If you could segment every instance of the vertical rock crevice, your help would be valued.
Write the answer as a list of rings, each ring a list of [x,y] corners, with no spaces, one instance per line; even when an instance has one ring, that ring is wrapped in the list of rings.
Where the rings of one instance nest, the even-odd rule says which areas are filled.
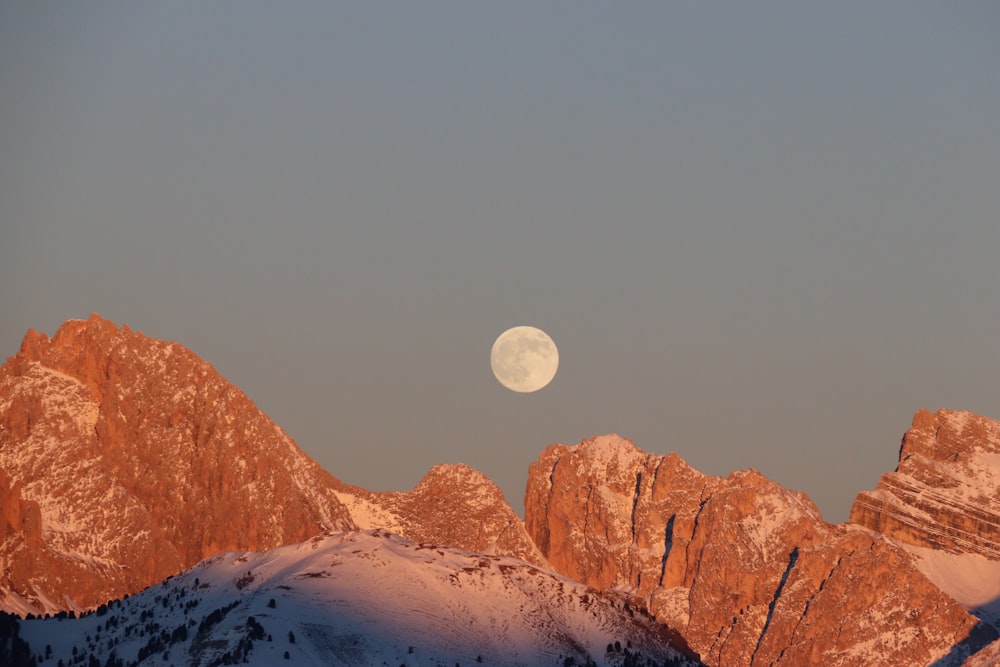
[[[750,664],[753,665],[758,652],[774,616],[774,611],[782,594],[782,592],[795,565],[799,556],[799,550],[796,546],[789,555],[787,566],[781,576],[780,580],[772,598],[768,606],[766,618],[750,659]]]
[[[615,436],[602,436],[575,446],[557,445],[543,453],[544,468],[534,463],[531,470],[545,474],[557,458],[559,468],[546,503],[526,503],[526,514],[534,536],[544,534],[544,522],[558,516],[559,531],[579,537],[551,547],[553,568],[599,589],[624,588],[647,602],[653,615],[678,629],[707,664],[720,667],[778,663],[789,665],[811,664],[908,666],[925,663],[948,650],[955,636],[965,634],[977,621],[917,571],[908,555],[892,543],[855,528],[826,524],[813,503],[801,493],[787,490],[753,470],[736,472],[724,479],[699,473],[674,454],[662,457],[638,453],[634,445]],[[867,654],[853,653],[850,647],[870,643],[874,648]],[[909,614],[913,606],[922,610],[918,621]],[[901,639],[883,642],[879,638],[899,635]],[[529,479],[529,489],[541,483]],[[628,558],[608,557],[627,552]]]

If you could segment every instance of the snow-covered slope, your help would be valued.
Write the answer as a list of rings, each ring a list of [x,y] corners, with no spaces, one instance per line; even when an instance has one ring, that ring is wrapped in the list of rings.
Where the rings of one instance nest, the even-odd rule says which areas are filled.
[[[109,658],[146,665],[211,665],[247,662],[252,665],[363,665],[558,665],[573,664],[624,665],[627,651],[643,656],[637,664],[683,664],[679,638],[618,595],[599,592],[571,580],[514,559],[478,554],[412,542],[381,530],[332,534],[264,552],[224,553],[158,585],[82,619],[29,620],[21,622],[21,634],[44,665],[70,664],[75,653],[85,665],[91,654],[105,664]],[[606,651],[617,642],[622,650]]]
[[[914,558],[915,565],[929,580],[975,615],[985,620],[1000,631],[1000,561],[990,559],[978,554],[957,554],[929,548],[904,545],[904,547]]]

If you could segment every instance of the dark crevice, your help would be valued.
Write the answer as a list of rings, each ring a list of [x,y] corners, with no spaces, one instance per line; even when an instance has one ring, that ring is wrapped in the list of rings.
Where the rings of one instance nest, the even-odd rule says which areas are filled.
[[[753,653],[749,662],[750,665],[754,664],[755,657],[763,641],[772,619],[776,606],[792,570],[797,562],[799,554],[799,550],[796,546],[789,555],[789,561],[776,589],[771,602],[769,603],[767,616],[763,627],[756,643]]]
[[[641,493],[642,479],[642,473],[641,471],[636,474],[636,480],[634,490],[631,514],[631,523],[633,543],[635,543],[636,527],[636,513]]]
[[[537,540],[534,534],[530,536],[545,558],[549,558],[551,554],[551,535],[549,526],[551,519],[552,501],[555,489],[554,480],[556,468],[561,459],[557,458],[550,468],[548,476],[548,482],[549,486],[545,503],[544,515],[544,520],[539,527],[540,534]],[[527,508],[525,514],[525,520],[527,523]]]
[[[788,644],[779,654],[777,662],[779,662],[787,650],[794,642],[795,637],[799,627],[807,615],[810,608],[811,604],[819,593],[823,591],[824,587],[842,563],[844,556],[840,556],[834,565],[821,582],[815,593],[810,596],[806,602],[803,609],[792,630]],[[853,550],[847,553],[848,558],[854,554]],[[841,631],[838,626],[838,638]]]
[[[658,585],[662,587],[664,581],[667,561],[673,546],[673,531],[676,514],[672,514],[668,520],[665,530],[664,544],[665,548],[661,563],[661,572]]]
[[[697,579],[700,573],[701,558],[692,560],[691,547],[698,532],[700,517],[704,508],[711,498],[711,494],[701,500],[699,506],[698,510],[694,518],[691,533],[691,538],[688,542],[685,555],[685,566],[694,565],[694,571],[692,574],[692,581]]]

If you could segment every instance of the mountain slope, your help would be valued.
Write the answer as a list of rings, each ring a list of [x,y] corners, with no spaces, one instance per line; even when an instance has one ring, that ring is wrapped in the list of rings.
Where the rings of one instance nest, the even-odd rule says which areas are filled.
[[[911,557],[894,543],[859,527],[826,525],[808,497],[779,486],[754,470],[735,472],[725,479],[701,474],[675,455],[651,456],[618,436],[602,436],[575,446],[557,445],[547,448],[530,469],[526,505],[526,523],[529,533],[556,570],[601,589],[628,590],[646,600],[653,615],[677,629],[709,665],[922,665],[938,659],[968,639],[977,621],[915,569]]]
[[[47,665],[90,652],[103,662],[112,654],[127,663],[208,665],[244,661],[252,665],[274,665],[288,660],[295,665],[540,665],[584,664],[589,658],[599,665],[623,665],[625,647],[662,666],[666,660],[676,665],[685,649],[675,634],[632,607],[621,596],[605,594],[520,561],[415,543],[380,530],[320,536],[303,543],[259,553],[223,553],[156,587],[85,618],[74,620],[30,620],[21,623],[21,633],[36,654],[44,656],[46,643],[52,648]],[[607,646],[617,641],[624,650],[608,654]]]
[[[549,566],[526,532],[523,522],[507,503],[500,488],[480,472],[462,464],[450,465],[445,464],[433,467],[411,492],[375,492],[343,484],[336,488],[337,496],[348,508],[356,524],[363,529],[385,528],[412,540],[446,545],[465,550],[515,557],[541,567]]]
[[[978,617],[1000,630],[1000,421],[962,411],[940,410],[934,413],[921,409],[914,416],[911,426],[902,438],[896,471],[882,476],[875,490],[858,494],[852,507],[849,521],[878,532],[898,543],[913,556],[916,567],[945,592]],[[995,645],[973,657],[968,664],[1000,664],[1000,650]]]
[[[180,345],[150,338],[92,315],[88,321],[67,321],[51,339],[29,330],[18,354],[0,368],[0,467],[8,481],[0,480],[0,515],[7,516],[0,551],[0,606],[9,611],[30,612],[88,608],[158,582],[212,554],[231,549],[263,549],[304,540],[322,531],[354,528],[348,512],[332,491],[333,478],[311,460],[237,388],[223,379],[211,365]]]

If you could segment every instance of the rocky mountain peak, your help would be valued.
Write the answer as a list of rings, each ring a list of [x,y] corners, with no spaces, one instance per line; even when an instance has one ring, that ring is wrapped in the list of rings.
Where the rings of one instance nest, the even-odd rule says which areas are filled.
[[[29,329],[23,340],[17,357],[24,362],[44,363],[46,367],[71,375],[80,381],[98,396],[111,377],[120,375],[120,356],[113,353],[116,349],[131,342],[133,346],[141,345],[143,341],[129,340],[134,336],[143,337],[125,326],[120,327],[94,313],[86,320],[70,320],[64,323],[50,339],[45,333]]]
[[[444,490],[451,492],[463,492],[469,488],[483,489],[487,490],[487,494],[492,496],[494,490],[502,496],[502,492],[496,484],[482,473],[467,465],[460,463],[456,464],[439,464],[432,467],[420,481],[414,491],[431,493]]]
[[[93,315],[87,320],[66,322],[52,338],[29,331],[18,354],[0,368],[0,466],[11,483],[3,509],[8,516],[35,506],[40,517],[40,543],[28,523],[15,530],[21,537],[3,542],[0,558],[7,566],[10,586],[3,589],[5,609],[39,611],[86,608],[155,583],[212,554],[231,549],[263,549],[302,540],[323,531],[354,528],[348,513],[332,492],[333,478],[311,460],[237,388],[221,377],[212,366],[181,345],[151,338]]]
[[[341,483],[337,489],[338,497],[345,503],[360,528],[367,529],[383,528],[419,542],[445,545],[466,550],[515,557],[536,565],[547,566],[546,562],[526,533],[523,522],[508,504],[500,488],[482,473],[464,464],[441,464],[433,467],[410,492],[374,492]]]
[[[922,455],[940,461],[957,461],[962,458],[976,458],[1000,453],[1000,422],[993,419],[968,412],[942,409],[932,413],[924,409],[916,412],[910,428],[902,439],[900,453],[900,463],[915,455]]]
[[[592,460],[613,463],[625,460],[631,460],[645,455],[632,441],[616,434],[608,434],[604,435],[598,435],[583,441],[575,446],[581,454]]]
[[[916,413],[911,426],[902,439],[897,467],[894,472],[883,475],[875,490],[858,494],[851,511],[850,522],[875,530],[909,545],[939,549],[954,553],[973,553],[1000,561],[1000,422],[967,412],[942,410],[932,413],[922,409]]]

